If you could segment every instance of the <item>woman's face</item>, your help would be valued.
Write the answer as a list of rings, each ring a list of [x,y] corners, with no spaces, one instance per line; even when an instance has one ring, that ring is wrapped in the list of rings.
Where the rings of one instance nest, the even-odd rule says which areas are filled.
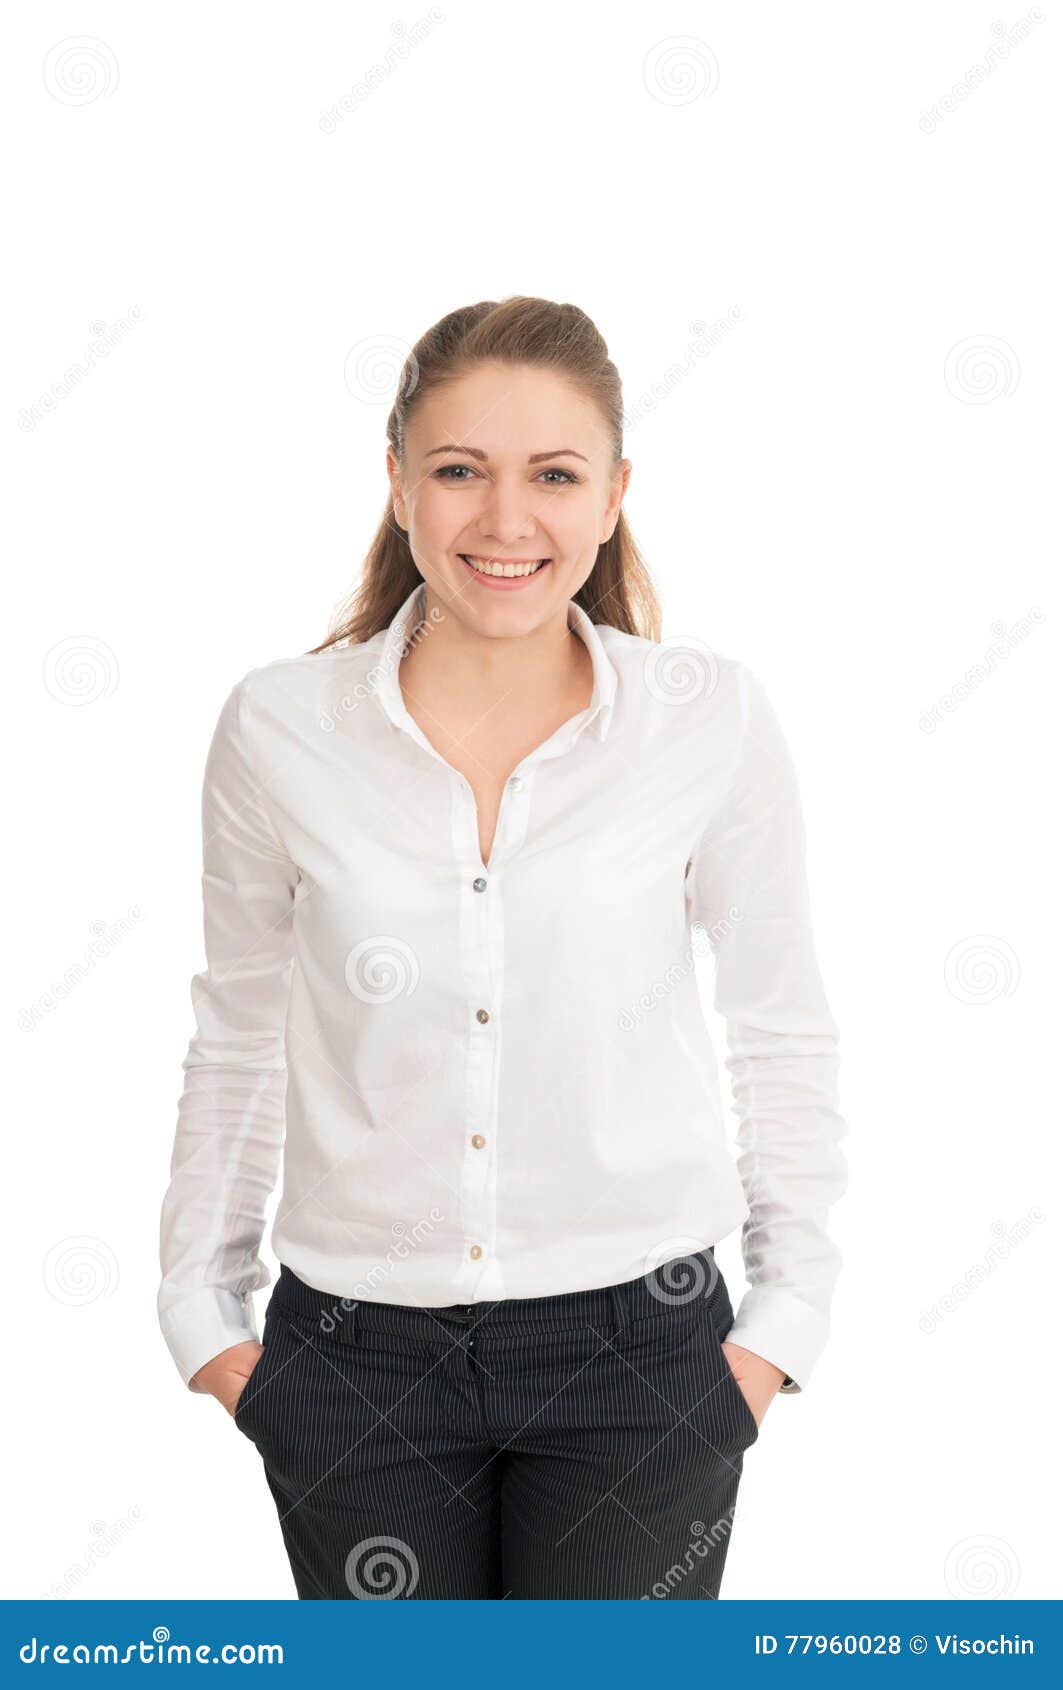
[[[562,612],[592,571],[600,544],[612,535],[632,468],[628,459],[615,466],[600,411],[557,374],[533,367],[490,363],[424,397],[408,426],[406,463],[401,473],[389,446],[387,459],[396,519],[407,534],[415,562],[430,587],[446,605],[483,632],[523,633]],[[483,562],[546,563],[529,575],[485,576],[464,560],[469,555]]]

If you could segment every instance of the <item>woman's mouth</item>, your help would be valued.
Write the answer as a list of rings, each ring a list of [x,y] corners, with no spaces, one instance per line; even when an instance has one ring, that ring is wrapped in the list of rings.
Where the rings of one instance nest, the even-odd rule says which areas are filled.
[[[548,558],[536,560],[509,560],[466,554],[458,554],[466,568],[485,585],[518,588],[542,573],[552,560]]]

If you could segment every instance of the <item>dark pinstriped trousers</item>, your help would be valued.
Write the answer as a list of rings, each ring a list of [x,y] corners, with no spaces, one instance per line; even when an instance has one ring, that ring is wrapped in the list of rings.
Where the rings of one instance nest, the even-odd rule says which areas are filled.
[[[727,1288],[709,1248],[617,1286],[550,1296],[429,1309],[337,1297],[311,1288],[283,1266],[265,1313],[262,1354],[236,1405],[235,1423],[260,1451],[300,1599],[717,1599],[730,1537],[744,1453],[758,1438],[758,1426],[720,1346],[734,1319]]]

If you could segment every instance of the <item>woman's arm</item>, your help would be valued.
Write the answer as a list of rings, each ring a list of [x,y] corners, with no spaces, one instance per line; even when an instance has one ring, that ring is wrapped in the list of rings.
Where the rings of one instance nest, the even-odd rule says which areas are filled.
[[[247,746],[248,675],[231,690],[221,711],[208,754],[202,796],[203,856],[202,882],[206,969],[193,977],[191,991],[196,1027],[186,1056],[169,1185],[161,1210],[159,1320],[173,1357],[186,1384],[204,1363],[234,1344],[258,1340],[251,1292],[268,1283],[268,1272],[259,1257],[266,1202],[275,1184],[284,1134],[286,1076],[284,1031],[291,975],[293,901],[299,874],[276,834]]]
[[[741,1235],[749,1286],[726,1340],[764,1358],[788,1376],[787,1392],[803,1389],[827,1339],[831,1298],[841,1256],[827,1234],[827,1209],[847,1188],[847,1165],[838,1143],[848,1129],[837,1108],[838,1032],[828,1007],[814,949],[806,871],[804,826],[795,770],[776,715],[761,683],[743,664],[731,663],[740,715],[736,756],[726,794],[699,842],[691,873],[691,918],[706,926],[715,959],[715,1007],[725,1020],[733,1095],[739,1119],[737,1164],[750,1211]]]

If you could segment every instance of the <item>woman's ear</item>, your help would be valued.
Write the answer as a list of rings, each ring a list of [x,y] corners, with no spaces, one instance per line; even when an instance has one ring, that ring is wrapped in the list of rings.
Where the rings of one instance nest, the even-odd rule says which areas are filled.
[[[408,521],[400,471],[393,449],[389,444],[386,454],[386,471],[390,486],[392,504],[395,520],[405,533],[408,528]]]
[[[600,537],[600,544],[612,537],[619,517],[621,504],[629,483],[633,465],[632,460],[622,459],[615,468],[609,498],[603,518],[603,532]]]

